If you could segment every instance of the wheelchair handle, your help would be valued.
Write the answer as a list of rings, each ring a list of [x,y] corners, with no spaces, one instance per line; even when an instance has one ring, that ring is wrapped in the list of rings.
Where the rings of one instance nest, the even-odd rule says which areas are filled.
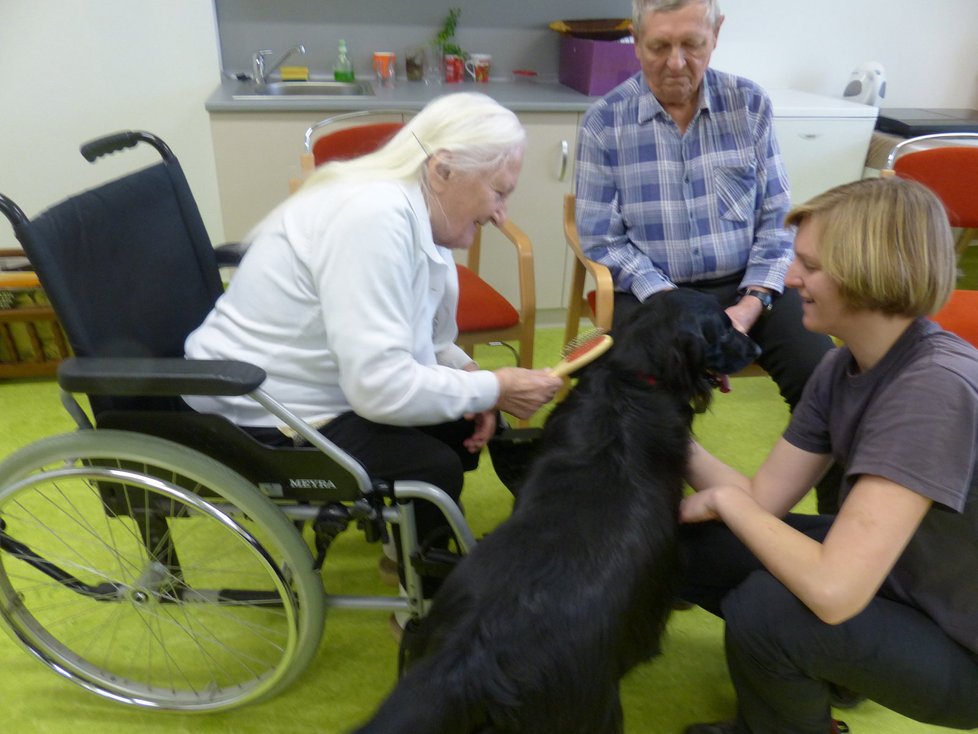
[[[146,142],[154,147],[165,161],[169,162],[176,159],[167,145],[158,137],[150,133],[142,131],[122,131],[95,139],[80,146],[80,151],[84,158],[91,163],[102,156],[111,154],[136,145],[140,142]]]

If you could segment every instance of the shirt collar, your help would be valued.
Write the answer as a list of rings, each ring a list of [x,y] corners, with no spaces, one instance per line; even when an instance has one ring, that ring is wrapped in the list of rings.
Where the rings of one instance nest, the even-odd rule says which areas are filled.
[[[643,74],[638,72],[638,81],[643,91],[639,101],[638,120],[640,124],[653,120],[657,115],[663,115],[662,119],[669,118],[668,114],[652,92]],[[694,122],[702,112],[710,113],[713,107],[710,82],[712,70],[708,69],[701,85],[698,106],[698,111],[693,118]]]

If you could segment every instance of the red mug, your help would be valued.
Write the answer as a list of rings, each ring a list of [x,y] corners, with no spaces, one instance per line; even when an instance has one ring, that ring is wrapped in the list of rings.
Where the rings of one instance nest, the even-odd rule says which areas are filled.
[[[457,55],[447,53],[444,57],[445,83],[458,83],[463,81],[465,68],[463,58]]]

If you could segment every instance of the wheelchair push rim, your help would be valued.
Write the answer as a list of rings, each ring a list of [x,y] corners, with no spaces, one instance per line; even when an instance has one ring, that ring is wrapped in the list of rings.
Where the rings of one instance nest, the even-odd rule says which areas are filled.
[[[116,701],[144,707],[186,711],[214,711],[235,707],[273,695],[293,680],[314,656],[323,629],[323,588],[307,547],[283,513],[239,475],[193,450],[151,437],[118,431],[84,431],[41,441],[16,453],[0,465],[0,621],[20,644],[58,673],[89,690]]]

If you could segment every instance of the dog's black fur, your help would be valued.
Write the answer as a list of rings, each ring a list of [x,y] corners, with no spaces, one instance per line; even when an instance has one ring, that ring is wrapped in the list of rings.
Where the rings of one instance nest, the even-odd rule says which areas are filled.
[[[521,486],[512,516],[482,540],[448,577],[410,644],[419,656],[360,734],[576,734],[612,734],[624,730],[618,682],[629,669],[657,653],[661,636],[679,589],[680,569],[677,547],[677,512],[682,490],[694,411],[707,408],[716,373],[733,373],[757,358],[757,345],[735,330],[715,299],[683,288],[652,296],[617,334],[613,349],[586,369],[570,397],[555,409],[545,426],[539,454]]]

